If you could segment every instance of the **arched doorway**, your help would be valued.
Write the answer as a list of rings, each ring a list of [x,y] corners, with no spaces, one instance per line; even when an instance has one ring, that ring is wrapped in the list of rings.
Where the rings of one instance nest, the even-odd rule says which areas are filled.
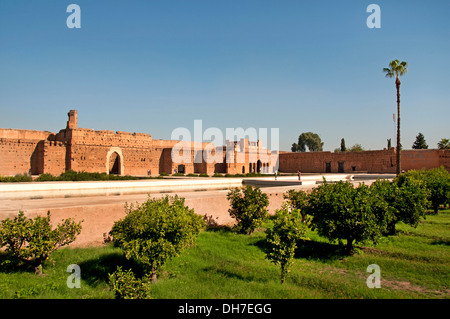
[[[261,168],[262,164],[260,160],[258,160],[256,164],[256,173],[261,173]]]
[[[109,174],[118,175],[120,175],[121,174],[120,169],[120,157],[118,153],[116,152],[115,152],[111,154],[109,161]]]
[[[123,155],[120,148],[118,147],[112,147],[107,154],[106,159],[106,172],[107,174],[120,175],[124,175],[124,166]]]

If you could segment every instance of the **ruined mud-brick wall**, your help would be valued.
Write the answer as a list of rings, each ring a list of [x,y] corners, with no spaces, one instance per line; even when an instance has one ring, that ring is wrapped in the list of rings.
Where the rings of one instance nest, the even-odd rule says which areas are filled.
[[[116,153],[120,158],[121,169],[120,173],[123,175],[146,175],[148,170],[155,167],[154,159],[152,156],[152,138],[150,134],[121,132],[116,132],[104,130],[99,131],[95,131],[91,129],[80,129],[65,129],[60,134],[65,133],[69,146],[69,154],[67,161],[66,169],[72,169],[76,171],[95,172],[107,172],[111,169],[109,161],[109,157]]]
[[[346,173],[353,172],[391,173],[395,173],[395,152],[393,149],[390,150],[352,152],[337,153],[325,152],[315,152],[291,153],[293,152],[280,153],[279,160],[279,168],[280,172],[288,172],[293,173],[297,171],[315,173],[323,173],[327,172],[334,173],[342,172]]]
[[[445,169],[450,172],[450,149],[446,149],[448,150],[439,150],[439,166],[444,166]]]
[[[42,150],[38,158],[42,161],[43,168],[42,172],[37,172],[37,174],[48,173],[56,176],[61,174],[66,171],[66,155],[67,151],[65,143],[60,141],[48,141],[42,141],[41,146]]]
[[[271,173],[276,163],[272,163],[271,152],[269,151],[261,145],[261,141],[251,142],[246,138],[244,138],[239,141],[227,141],[227,150],[224,149],[226,164],[226,172],[230,174],[261,173]]]
[[[184,142],[172,140],[153,140],[153,148],[154,156],[159,158],[159,173],[166,173],[170,174],[182,171],[180,166],[184,166],[184,174],[192,174],[194,173],[199,174],[203,173],[212,174],[214,171],[214,163],[208,164],[203,157],[203,151],[209,143],[203,142],[204,143],[196,142]]]
[[[396,156],[395,149],[386,150],[353,152],[332,153],[330,152],[310,152],[298,153],[286,152],[280,153],[280,172],[297,172],[298,169],[302,172],[323,173],[327,172],[327,163],[331,173],[339,172],[340,165],[344,173],[358,172],[379,173],[396,173]],[[431,169],[443,166],[450,172],[450,150],[428,149],[430,150],[403,150],[401,153],[401,169],[406,171],[414,169]]]
[[[152,174],[168,173],[169,174],[173,172],[172,168],[171,151],[172,147],[176,145],[178,141],[168,140],[153,140],[153,146],[152,151],[155,164],[152,170]]]
[[[26,174],[30,172],[33,174],[40,174],[43,170],[43,141],[47,139],[53,133],[45,131],[22,130],[12,129],[0,129],[0,175],[9,176],[7,175]]]
[[[389,150],[382,150],[368,151],[354,152],[332,153],[332,157],[331,166],[332,172],[339,172],[339,163],[341,163],[341,169],[343,165],[344,173],[358,172],[383,173],[394,173],[396,169],[396,158],[395,151],[393,148]]]
[[[443,166],[450,172],[450,164],[449,160],[450,156],[450,150],[429,149],[427,150],[405,150],[401,152],[401,166],[402,170],[421,169],[430,169],[438,167]]]
[[[326,167],[325,163],[332,161],[332,154],[329,152],[305,152],[301,153],[280,153],[279,158],[279,172],[294,173],[299,170],[302,172],[316,173],[320,173],[325,172]],[[333,171],[337,171],[337,168]]]

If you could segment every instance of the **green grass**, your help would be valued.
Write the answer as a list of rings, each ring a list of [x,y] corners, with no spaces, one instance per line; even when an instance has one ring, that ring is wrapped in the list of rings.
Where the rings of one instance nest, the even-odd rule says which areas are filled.
[[[350,256],[342,254],[339,246],[330,243],[313,232],[309,233],[310,241],[306,241],[297,251],[292,269],[285,283],[280,285],[280,268],[266,260],[263,249],[265,234],[263,228],[249,236],[237,234],[226,229],[205,231],[200,234],[197,245],[187,250],[180,256],[171,260],[160,273],[158,282],[152,285],[152,298],[244,298],[276,298],[450,298],[450,209],[435,215],[429,215],[415,228],[402,224],[397,226],[398,235],[382,238],[376,246],[358,247],[356,253]],[[103,247],[78,249],[66,248],[53,253],[54,265],[49,260],[44,265],[44,276],[37,276],[30,272],[0,272],[0,298],[114,298],[107,283],[107,276],[119,265],[133,267],[132,263],[125,259],[120,249],[108,245]],[[78,264],[81,269],[81,288],[69,289],[65,283],[69,274],[66,270],[69,264]],[[369,274],[366,270],[369,264],[378,264],[381,269],[381,288],[369,289],[365,283]]]

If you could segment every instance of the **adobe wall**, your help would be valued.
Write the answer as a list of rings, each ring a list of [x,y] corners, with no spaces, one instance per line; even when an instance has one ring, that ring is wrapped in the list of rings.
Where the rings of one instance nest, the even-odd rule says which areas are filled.
[[[66,167],[66,147],[65,143],[56,141],[44,141],[40,143],[38,159],[42,164],[42,171],[36,174],[48,173],[54,175],[59,175],[65,171]]]
[[[43,170],[43,165],[42,156],[43,148],[42,141],[47,139],[53,133],[44,131],[23,130],[7,129],[0,129],[0,175],[6,175],[27,174],[31,171],[34,174],[40,174]]]
[[[440,150],[439,153],[439,166],[444,166],[446,170],[450,172],[450,150],[446,149],[448,150]]]
[[[77,171],[96,172],[109,172],[110,167],[108,160],[108,156],[115,152],[119,154],[122,169],[120,173],[123,175],[146,175],[149,169],[156,170],[155,158],[153,158],[152,149],[152,138],[150,134],[122,132],[115,132],[106,130],[96,131],[89,129],[73,129],[71,130],[66,130],[66,137],[70,142],[70,168]]]
[[[443,151],[436,149],[429,149],[427,150],[405,150],[401,152],[401,169],[405,171],[415,169],[419,170],[420,169],[430,169],[438,167],[441,165],[440,160],[440,153]]]
[[[352,152],[339,153],[325,152],[282,153],[279,156],[279,168],[280,172],[296,173],[298,169],[302,172],[321,173],[327,172],[327,166],[330,173],[336,173],[340,172],[344,173],[359,172],[384,173],[395,173],[395,152],[393,149],[390,150]]]
[[[325,172],[326,168],[325,162],[332,162],[332,154],[329,152],[304,152],[302,153],[280,153],[279,158],[279,171],[287,173],[294,173],[299,170],[302,172],[320,173]],[[330,172],[337,172],[337,162],[333,166]]]
[[[396,173],[396,156],[395,149],[385,150],[337,153],[327,152],[312,152],[294,153],[290,152],[280,153],[279,160],[279,168],[280,172],[293,173],[297,171],[315,173],[322,173],[326,172],[328,163],[331,174],[340,172],[347,173],[358,172],[381,173]],[[402,170],[423,169],[431,169],[443,166],[450,172],[450,150],[427,149],[429,150],[403,150],[401,153],[401,166]],[[341,162],[341,166],[342,172],[338,169]]]
[[[209,143],[203,142],[204,143],[196,142],[184,142],[181,144],[177,144],[181,141],[175,141],[171,140],[165,141],[159,140],[155,140],[154,145],[155,155],[160,153],[159,161],[160,165],[159,167],[160,173],[162,172],[171,174],[175,172],[180,172],[180,165],[184,166],[184,174],[200,174],[205,173],[210,174],[214,174],[214,164],[206,163],[203,157],[203,151]],[[177,145],[178,149],[173,149]]]

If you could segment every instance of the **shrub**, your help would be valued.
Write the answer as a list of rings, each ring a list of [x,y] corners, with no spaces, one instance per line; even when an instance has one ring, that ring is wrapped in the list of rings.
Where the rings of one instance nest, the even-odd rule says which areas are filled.
[[[0,182],[30,182],[32,181],[32,177],[26,174],[16,174],[15,176],[11,176],[5,177],[0,176]]]
[[[442,166],[439,168],[428,170],[412,170],[402,174],[397,178],[398,183],[403,183],[403,180],[408,177],[418,180],[422,181],[428,191],[428,195],[427,197],[435,214],[437,214],[440,206],[449,203],[450,199],[450,173]]]
[[[34,266],[37,274],[42,274],[42,263],[56,250],[61,247],[69,244],[74,241],[81,231],[81,222],[77,223],[69,218],[58,224],[56,228],[52,229],[50,218],[50,212],[48,212],[46,217],[37,216],[33,219],[26,218],[21,210],[16,218],[12,219],[8,218],[1,221],[0,228],[0,247],[6,247],[6,256],[5,263],[15,265],[22,263],[28,263]]]
[[[39,182],[46,181],[58,181],[59,179],[58,177],[48,173],[43,173],[45,174],[42,174],[35,180]]]
[[[281,270],[281,283],[284,283],[291,267],[298,241],[304,238],[307,228],[306,224],[301,221],[301,215],[299,209],[293,209],[290,213],[288,205],[284,205],[282,208],[276,211],[273,221],[273,228],[268,228],[266,231],[266,243],[265,248],[266,258],[275,264],[280,264]]]
[[[288,201],[290,205],[291,209],[295,209],[299,210],[301,217],[301,221],[306,223],[307,219],[307,213],[306,209],[307,205],[308,195],[305,191],[301,190],[296,190],[292,189],[287,192],[288,193],[283,194],[283,198],[288,200]]]
[[[231,204],[229,211],[230,216],[237,220],[237,229],[240,233],[251,234],[268,216],[267,207],[269,203],[267,194],[261,192],[260,188],[248,185],[248,186],[240,188],[234,188],[226,195]]]
[[[146,299],[150,297],[150,281],[148,277],[144,277],[143,279],[137,279],[131,269],[123,272],[122,267],[118,266],[116,271],[112,274],[108,274],[108,280],[111,287],[115,295],[115,299]]]
[[[176,173],[172,174],[172,176],[185,176],[185,174],[183,173]]]
[[[384,235],[393,235],[395,232],[395,225],[401,221],[413,227],[417,227],[419,220],[424,214],[427,203],[427,191],[424,183],[409,176],[402,176],[401,179],[396,179],[392,182],[386,180],[373,182],[370,187],[374,198],[378,198],[379,201],[385,201],[388,206],[385,211],[378,216],[378,221]]]
[[[393,206],[395,199],[400,196],[400,192],[398,186],[394,183],[388,180],[377,180],[370,185],[370,189],[371,193],[377,200],[379,204],[383,203],[384,209],[376,210],[378,214],[376,215],[379,227],[382,235],[391,235],[395,233],[395,226],[399,220],[399,211]]]
[[[381,234],[382,229],[378,227],[377,212],[384,210],[378,206],[385,203],[377,201],[376,197],[372,196],[368,186],[362,184],[356,188],[349,182],[340,181],[332,184],[326,182],[313,190],[308,197],[307,213],[313,216],[312,221],[312,228],[317,229],[319,234],[327,238],[331,241],[345,239],[347,243],[347,248],[348,252],[353,251],[353,242],[362,242],[366,240],[371,240],[375,242]]]
[[[184,205],[184,198],[178,198],[177,195],[174,197],[167,196],[160,199],[149,199],[141,205],[126,207],[127,215],[124,219],[115,222],[110,233],[116,246],[120,246],[125,253],[126,258],[136,261],[147,272],[151,275],[152,281],[156,281],[156,273],[169,259],[180,254],[183,249],[194,244],[199,233],[205,226],[205,223],[199,215],[195,214],[193,210]]]
[[[119,175],[108,174],[104,172],[103,173],[95,172],[90,172],[92,173],[81,171],[83,172],[78,172],[73,170],[69,170],[56,177],[55,176],[55,180],[60,181],[96,181],[119,180],[136,180],[139,178],[133,176],[127,175],[123,176]],[[48,174],[50,179],[51,174]],[[42,174],[45,175],[47,174]]]

